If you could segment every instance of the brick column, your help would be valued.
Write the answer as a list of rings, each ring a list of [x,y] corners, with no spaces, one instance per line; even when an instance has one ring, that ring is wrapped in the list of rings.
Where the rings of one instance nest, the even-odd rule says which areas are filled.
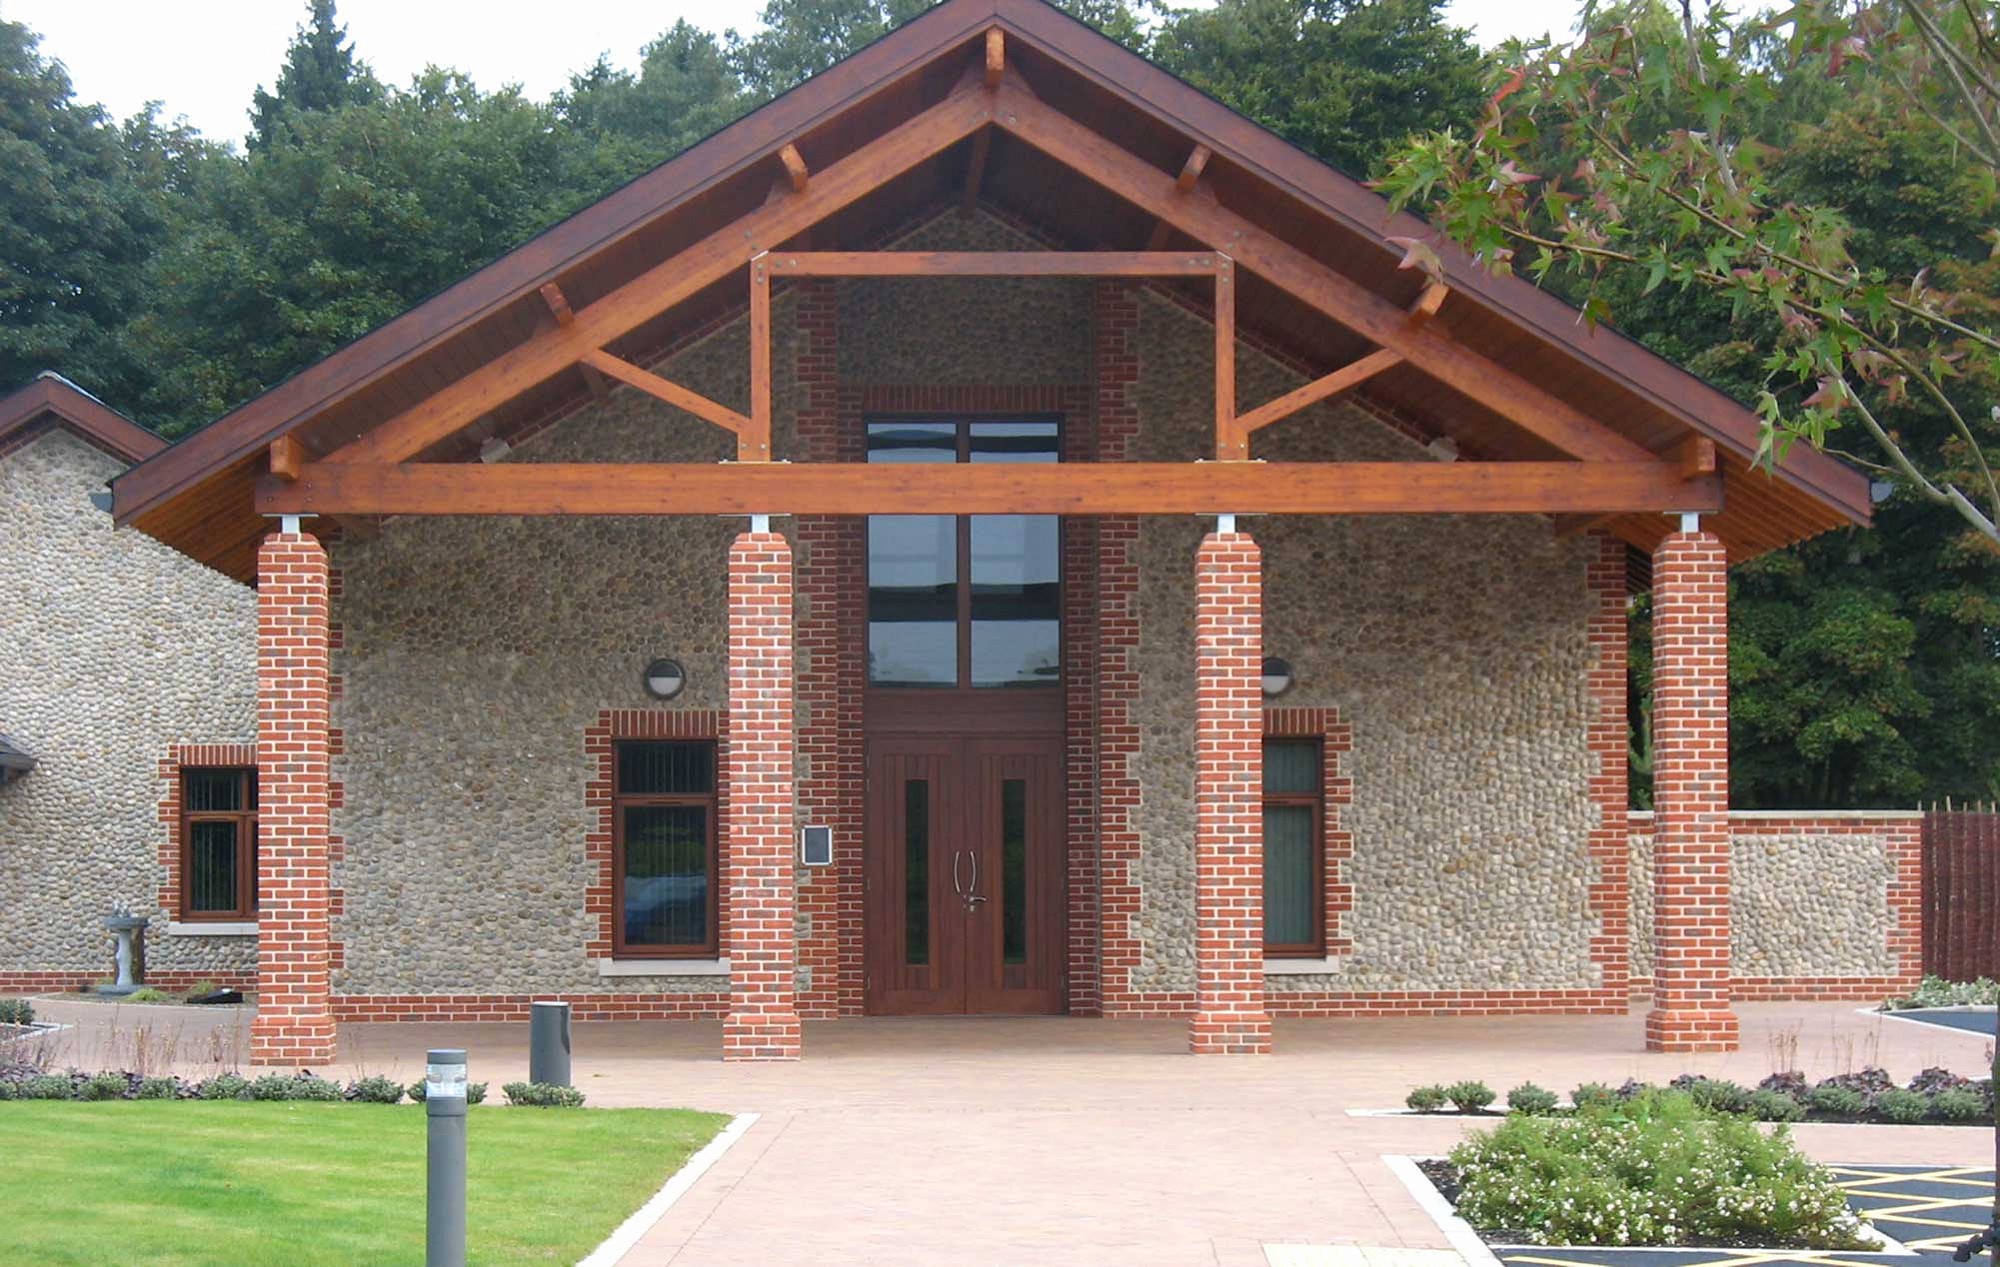
[[[1645,1023],[1649,1051],[1728,1051],[1738,1046],[1738,1023],[1730,1007],[1731,948],[1726,555],[1713,534],[1681,532],[1668,535],[1656,549],[1653,568],[1654,934],[1654,1001]]]
[[[1190,1026],[1190,1049],[1197,1054],[1259,1054],[1271,1051],[1271,1024],[1265,1009],[1263,959],[1262,861],[1261,555],[1248,534],[1216,532],[1204,538],[1196,559],[1196,733],[1196,1009]]]
[[[253,1064],[316,1065],[331,1063],[335,1054],[335,1027],[329,1006],[329,729],[328,556],[311,534],[279,532],[265,537],[258,554],[258,831],[257,888],[258,902],[257,1005],[251,1032],[250,1057]]]
[[[737,536],[728,557],[728,824],[725,862],[731,992],[723,1033],[724,1060],[791,1060],[801,1056],[801,1027],[796,1008],[796,926],[798,903],[794,863],[793,562],[789,543],[778,533],[752,531]]]

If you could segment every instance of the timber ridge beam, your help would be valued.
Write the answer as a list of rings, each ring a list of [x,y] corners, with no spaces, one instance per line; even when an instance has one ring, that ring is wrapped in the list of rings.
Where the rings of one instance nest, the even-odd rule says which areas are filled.
[[[1300,514],[1710,512],[1723,508],[1723,482],[1719,473],[1684,478],[1672,464],[1652,461],[1637,463],[1533,462],[1384,463],[1081,463],[1050,466],[748,463],[652,464],[307,463],[292,483],[270,475],[259,480],[256,502],[262,514],[610,515],[869,514],[890,507],[903,514],[1190,514],[1239,513]]]

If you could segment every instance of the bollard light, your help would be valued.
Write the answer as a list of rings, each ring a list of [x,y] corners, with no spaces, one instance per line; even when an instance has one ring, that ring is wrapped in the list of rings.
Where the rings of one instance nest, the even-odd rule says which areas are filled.
[[[427,1055],[425,1082],[427,1129],[427,1188],[426,1267],[464,1267],[466,1260],[466,1172],[468,1060],[464,1049],[432,1049]]]

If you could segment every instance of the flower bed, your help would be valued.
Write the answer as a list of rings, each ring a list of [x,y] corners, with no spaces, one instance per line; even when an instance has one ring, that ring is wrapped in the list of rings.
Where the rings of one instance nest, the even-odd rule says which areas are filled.
[[[303,1070],[294,1075],[272,1073],[250,1078],[234,1072],[221,1073],[197,1081],[174,1076],[148,1076],[128,1071],[86,1072],[75,1070],[53,1073],[28,1064],[0,1064],[0,1102],[47,1100],[94,1101],[125,1100],[185,1101],[310,1101],[397,1104],[406,1097],[420,1103],[426,1098],[422,1080],[405,1086],[386,1077],[369,1076],[342,1084]],[[520,1082],[506,1084],[503,1090],[511,1105],[532,1107],[582,1107],[585,1094],[573,1088]],[[476,1106],[485,1100],[489,1084],[481,1082],[468,1084],[467,1102]]]
[[[1928,1068],[1900,1087],[1885,1070],[1870,1066],[1857,1073],[1834,1075],[1814,1085],[1798,1072],[1776,1073],[1751,1088],[1725,1080],[1685,1074],[1668,1085],[1707,1112],[1777,1123],[1822,1122],[1991,1127],[1994,1122],[1994,1095],[1992,1078],[1968,1079],[1940,1067]],[[1565,1116],[1593,1106],[1628,1102],[1657,1088],[1630,1080],[1616,1088],[1590,1082],[1574,1089],[1566,1106],[1551,1092],[1527,1082],[1507,1095],[1508,1113],[1529,1116]],[[1480,1083],[1457,1083],[1449,1087],[1419,1086],[1406,1097],[1406,1106],[1419,1113],[1495,1116],[1488,1108],[1496,1097]]]
[[[1984,976],[1971,982],[1955,982],[1939,977],[1926,975],[1911,993],[1886,999],[1879,1010],[1892,1012],[1917,1009],[1968,1006],[1993,1006],[2000,1003],[2000,983]]]
[[[1442,1162],[1425,1163],[1425,1171],[1462,1217],[1492,1243],[1616,1246],[1705,1246],[1786,1249],[1867,1249],[1877,1247],[1828,1171],[1800,1154],[1784,1125],[1768,1134],[1747,1118],[1705,1110],[1688,1093],[1651,1089],[1628,1098],[1594,1102],[1563,1116],[1516,1113],[1494,1130],[1477,1132]]]

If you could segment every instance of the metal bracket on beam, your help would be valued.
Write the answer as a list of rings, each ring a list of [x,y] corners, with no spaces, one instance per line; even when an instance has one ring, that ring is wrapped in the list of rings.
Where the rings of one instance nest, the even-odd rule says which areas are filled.
[[[1697,512],[1680,512],[1679,517],[1679,532],[1686,534],[1694,534],[1701,532],[1701,514]]]

